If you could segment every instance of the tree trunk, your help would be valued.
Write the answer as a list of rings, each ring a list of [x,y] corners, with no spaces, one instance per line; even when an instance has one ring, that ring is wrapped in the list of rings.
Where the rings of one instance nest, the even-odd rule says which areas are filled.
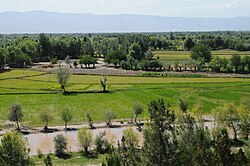
[[[234,133],[234,140],[237,140],[237,132],[234,125],[232,125],[232,126]]]
[[[88,147],[84,147],[85,155],[88,155]]]
[[[18,131],[22,131],[20,129],[19,122],[20,121],[16,120]]]
[[[248,140],[249,134],[246,134],[245,136],[245,140]]]
[[[67,133],[67,122],[65,122],[65,130]]]
[[[137,123],[137,119],[138,115],[136,115],[135,118],[135,123]]]

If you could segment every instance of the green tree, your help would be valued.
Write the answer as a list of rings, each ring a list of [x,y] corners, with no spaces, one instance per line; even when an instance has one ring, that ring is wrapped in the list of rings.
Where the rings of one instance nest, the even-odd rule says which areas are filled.
[[[237,106],[238,115],[239,113],[240,122],[239,126],[241,133],[245,136],[243,137],[247,140],[249,136],[250,130],[250,126],[249,128],[250,124],[250,100],[246,98],[245,98],[243,99],[242,99],[238,107]]]
[[[142,106],[138,104],[134,104],[133,108],[135,117],[135,123],[137,123],[137,119],[139,115],[143,113],[143,111],[144,111]]]
[[[239,130],[240,124],[240,120],[239,113],[238,113],[236,105],[232,103],[228,103],[230,104],[225,104],[225,105],[218,108],[217,109],[217,118],[219,122],[223,126],[228,127],[233,129],[234,136],[234,140],[237,140],[237,133]]]
[[[140,60],[143,59],[143,54],[141,48],[141,46],[137,43],[133,43],[130,47],[129,51],[129,55],[136,60]]]
[[[12,103],[10,107],[10,109],[8,117],[10,121],[12,121],[16,122],[18,130],[18,131],[22,131],[20,129],[19,122],[22,121],[23,115],[22,108],[20,104],[18,103]]]
[[[241,59],[240,55],[236,55],[236,54],[232,56],[230,60],[233,67],[234,67],[236,73],[237,72],[238,72],[242,64],[241,63]]]
[[[63,91],[63,93],[66,93],[65,87],[67,86],[70,76],[70,73],[68,68],[62,68],[62,67],[58,69],[57,74],[57,78],[58,82],[61,86],[61,88]]]
[[[115,65],[116,66],[121,64],[119,63],[123,60],[126,60],[126,56],[122,50],[116,50],[114,51],[110,51],[105,57],[104,61],[108,63],[109,64],[111,63]]]
[[[179,106],[180,110],[184,113],[187,113],[188,107],[188,103],[187,99],[183,98],[180,98],[179,101]]]
[[[185,49],[189,50],[195,46],[195,42],[191,39],[193,38],[188,38],[185,40],[184,47]]]
[[[231,153],[231,141],[226,130],[227,129],[222,129],[218,134],[216,138],[216,140],[215,149],[218,156],[218,160],[217,162],[222,164],[223,165],[232,165],[233,159]]]
[[[103,77],[100,81],[102,89],[103,89],[103,92],[106,92],[107,84],[107,78],[105,77]]]
[[[9,133],[9,132],[5,134],[4,134],[1,140],[0,149],[0,165],[7,166],[16,166],[29,165],[29,162],[30,164],[28,153],[29,155],[29,150],[26,146],[26,141],[21,135],[16,132]]]
[[[110,150],[112,145],[111,142],[110,144],[108,140],[104,138],[105,134],[106,134],[105,131],[104,132],[100,132],[96,137],[94,141],[96,150],[98,153],[103,154],[108,153]]]
[[[0,70],[4,69],[4,65],[6,64],[6,56],[7,52],[4,48],[0,48]]]
[[[54,140],[54,147],[56,155],[60,157],[61,155],[65,154],[65,152],[67,149],[67,141],[66,137],[63,136],[63,134],[59,134],[55,136],[53,142]]]
[[[46,157],[45,159],[44,157],[44,162],[45,166],[52,166],[52,161],[49,153]]]
[[[44,131],[47,132],[48,130],[48,124],[49,122],[54,120],[54,116],[50,113],[52,112],[50,112],[46,110],[47,111],[42,111],[40,114],[40,118],[41,122],[45,123],[44,126]]]
[[[176,156],[177,145],[174,126],[171,124],[174,124],[175,120],[175,116],[174,112],[170,107],[169,105],[166,107],[164,102],[162,98],[157,101],[151,101],[149,105],[148,104],[150,122],[145,128],[143,133],[144,139],[143,153],[145,160],[145,165],[157,165],[161,166],[168,165],[174,165]]]
[[[207,46],[205,45],[198,45],[194,46],[191,50],[191,58],[194,60],[203,60],[205,62],[210,62],[212,58],[211,52]]]
[[[104,115],[105,121],[107,125],[108,126],[112,126],[112,120],[116,118],[116,114],[112,111],[106,111]]]
[[[90,65],[93,65],[94,68],[96,63],[97,63],[97,59],[93,57],[90,55],[84,55],[80,57],[79,64],[82,64],[80,65],[84,64],[86,68],[87,67],[90,67]]]
[[[126,147],[137,147],[139,143],[139,138],[138,133],[135,132],[132,128],[128,128],[128,129],[123,130],[123,136],[125,141],[124,142]]]
[[[83,149],[85,153],[85,155],[88,155],[89,153],[89,149],[91,146],[93,142],[93,138],[92,133],[88,130],[84,128],[82,128],[82,129],[78,131],[78,136],[77,134],[78,138],[79,145],[82,149],[83,147]]]
[[[148,60],[152,60],[154,55],[151,49],[148,49],[145,54],[145,59]]]
[[[209,64],[212,70],[212,71],[216,72],[220,72],[221,70],[222,65],[222,61],[220,57],[216,56],[211,60],[210,64]]]
[[[40,54],[39,56],[39,60],[44,60],[42,61],[49,59],[47,58],[51,57],[51,43],[48,36],[43,33],[44,34],[40,34],[38,39],[39,41],[39,50]]]
[[[88,122],[90,127],[93,128],[93,122],[92,113],[90,112],[86,112],[86,116],[88,120]]]
[[[242,59],[243,66],[247,66],[247,70],[249,74],[250,72],[250,56],[244,56]]]
[[[62,111],[61,118],[64,122],[65,124],[65,131],[67,131],[67,126],[68,122],[70,122],[72,120],[73,116],[71,112],[68,108],[66,108]]]

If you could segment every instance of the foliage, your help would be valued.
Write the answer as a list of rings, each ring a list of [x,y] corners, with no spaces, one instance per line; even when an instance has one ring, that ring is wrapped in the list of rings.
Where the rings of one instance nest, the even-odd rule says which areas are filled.
[[[114,51],[110,51],[105,57],[104,61],[108,63],[109,64],[111,63],[115,65],[115,66],[120,65],[121,65],[121,61],[126,60],[126,56],[122,50],[116,50]]]
[[[137,43],[133,43],[130,47],[129,51],[129,55],[134,59],[136,60],[140,60],[143,59],[143,53],[141,49],[141,46]]]
[[[180,110],[184,113],[187,113],[188,108],[188,104],[187,99],[183,98],[180,98],[179,101],[179,106]]]
[[[206,45],[198,45],[194,46],[191,50],[191,58],[194,60],[200,60],[198,61],[203,60],[205,62],[210,62],[212,58],[211,53],[209,49]]]
[[[63,136],[63,134],[59,134],[55,136],[53,141],[54,141],[55,146],[54,147],[56,155],[60,157],[61,155],[65,154],[65,152],[67,149],[67,141],[66,137]]]
[[[67,126],[68,122],[70,122],[72,120],[73,116],[71,111],[67,108],[66,108],[62,111],[61,118],[64,122],[65,124],[65,129],[67,132]]]
[[[45,123],[44,126],[45,131],[48,130],[48,123],[54,120],[54,116],[50,113],[52,112],[50,112],[46,110],[40,113],[40,118],[41,122]]]
[[[12,103],[10,107],[10,109],[8,117],[10,121],[15,121],[17,125],[19,132],[20,130],[19,122],[22,121],[23,115],[22,108],[20,104],[18,103]]]
[[[133,108],[135,117],[135,123],[137,123],[137,118],[140,114],[144,113],[142,112],[144,111],[142,106],[138,104],[134,104]]]
[[[13,133],[8,133],[4,134],[1,140],[0,149],[0,161],[1,165],[8,166],[14,166],[29,165],[30,161],[29,160],[28,153],[29,155],[29,150],[26,146],[26,141],[21,135],[16,132],[11,132]]]
[[[112,122],[111,121],[116,118],[116,114],[112,111],[106,111],[104,115],[105,120],[106,124],[106,125],[111,126],[112,126]]]
[[[235,55],[232,56],[230,60],[233,67],[234,67],[236,73],[237,72],[238,72],[241,65],[241,57],[240,56],[235,54]]]
[[[52,58],[51,60],[51,64],[54,65],[58,63],[58,59],[56,58]]]
[[[84,151],[86,156],[89,154],[89,149],[91,146],[93,142],[93,138],[92,133],[88,130],[84,128],[80,129],[82,130],[79,130],[77,135],[78,137],[79,146],[82,148],[83,148]]]
[[[174,123],[175,119],[175,115],[172,109],[168,106],[166,107],[164,102],[161,98],[157,101],[151,101],[149,105],[148,106],[149,112],[149,116],[151,123],[143,130],[144,140],[143,153],[144,151],[145,162],[148,165],[173,165],[176,157],[176,148],[177,144],[173,138],[175,137],[175,130],[173,126],[171,125]],[[159,141],[154,141],[157,140]]]
[[[218,119],[219,123],[220,123],[225,127],[229,127],[233,129],[234,136],[234,140],[237,140],[237,132],[239,131],[240,125],[240,120],[239,113],[238,113],[236,105],[232,103],[228,103],[230,104],[225,104],[224,106],[216,108],[218,109],[216,111],[215,109],[217,115],[216,115]]]
[[[67,85],[70,77],[70,73],[68,68],[64,68],[62,67],[58,69],[57,76],[57,80],[59,84],[60,84],[62,89],[64,93],[66,92],[65,88]]]
[[[184,45],[185,49],[189,50],[193,48],[195,46],[195,42],[191,39],[193,38],[187,38],[185,41]]]
[[[117,152],[115,153],[115,152],[108,155],[107,156],[106,158],[107,166],[121,166],[120,158],[118,153]]]
[[[239,128],[245,139],[247,140],[249,136],[250,130],[250,103],[249,99],[245,98],[243,98],[240,103],[238,107],[237,106],[237,110],[239,115],[240,121]]]
[[[6,63],[6,62],[7,56],[6,58],[7,51],[5,49],[1,48],[0,49],[0,70],[2,70],[2,69]]]
[[[103,89],[103,92],[106,92],[107,84],[107,78],[105,77],[103,77],[100,81],[102,89]]]
[[[44,162],[45,166],[52,166],[52,161],[49,153],[46,157],[45,159],[44,157]]]
[[[93,122],[92,113],[90,112],[86,112],[86,116],[90,127],[93,127]]]
[[[39,149],[37,149],[37,154],[38,158],[42,158],[44,156],[42,151]]]
[[[97,63],[97,59],[93,57],[90,55],[84,55],[80,57],[79,64],[82,64],[80,65],[84,64],[86,68],[87,67],[90,67],[90,65],[93,65],[94,68],[96,63]]]
[[[112,145],[105,137],[104,139],[106,132],[105,134],[105,130],[104,132],[100,132],[96,137],[94,141],[96,151],[101,154],[103,154],[108,153],[111,149]]]
[[[128,128],[128,129],[123,130],[123,136],[125,147],[137,147],[139,143],[139,140],[138,133],[135,132],[132,128]]]

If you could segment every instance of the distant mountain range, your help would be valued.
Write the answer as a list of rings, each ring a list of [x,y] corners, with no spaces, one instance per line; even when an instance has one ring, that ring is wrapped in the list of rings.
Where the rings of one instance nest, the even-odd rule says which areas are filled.
[[[132,15],[128,14],[114,15],[104,15],[82,14],[62,13],[39,11],[33,11],[31,12],[6,12],[0,13],[0,33],[39,33],[43,32],[48,33],[88,33],[111,32],[158,32],[181,31],[240,31],[246,31],[250,30],[250,17],[222,18],[196,18],[174,17],[153,16],[145,15]]]

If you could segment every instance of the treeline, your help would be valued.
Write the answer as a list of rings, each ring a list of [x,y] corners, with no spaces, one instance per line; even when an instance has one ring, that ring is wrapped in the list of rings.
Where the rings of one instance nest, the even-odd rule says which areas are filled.
[[[250,36],[248,32],[181,32],[179,33],[149,33],[127,34],[61,34],[63,35],[58,34],[20,35],[0,35],[0,66],[6,63],[13,67],[23,67],[23,61],[28,65],[33,62],[48,61],[54,58],[60,59],[64,59],[68,56],[73,59],[79,59],[79,57],[84,55],[97,56],[104,56],[104,57],[113,51],[118,51],[123,54],[126,55],[130,53],[131,47],[135,47],[135,44],[138,44],[140,49],[136,48],[135,53],[130,55],[136,60],[141,60],[149,49],[154,50],[162,49],[169,50],[188,50],[197,45],[203,44],[208,46],[209,50],[230,49],[243,51],[250,50],[249,42]],[[136,69],[137,65],[135,61],[133,67]],[[128,68],[129,65],[125,64],[123,68]],[[117,65],[117,60],[113,60]],[[124,58],[122,56],[119,60]],[[143,64],[147,66],[149,64]]]

